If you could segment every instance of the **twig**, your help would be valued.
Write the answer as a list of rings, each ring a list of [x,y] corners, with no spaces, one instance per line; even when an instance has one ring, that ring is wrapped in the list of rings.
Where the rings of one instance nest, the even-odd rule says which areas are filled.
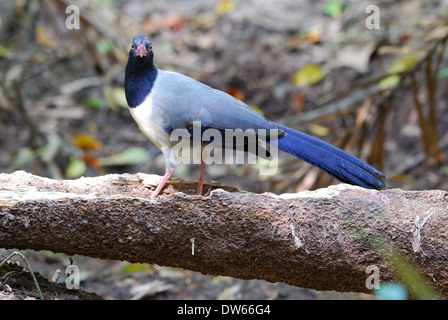
[[[415,74],[411,75],[412,86],[412,90],[414,102],[417,110],[420,126],[422,133],[422,140],[425,152],[427,156],[429,156],[431,147],[430,144],[430,139],[428,135],[427,126],[427,125],[423,111],[423,108],[418,96],[418,86]]]
[[[378,164],[378,167],[381,171],[384,167],[384,159],[385,155],[384,150],[385,126],[386,120],[389,113],[392,108],[393,101],[392,89],[387,101],[384,102],[381,106],[378,118],[379,124],[371,152],[368,158],[368,162]]]
[[[15,96],[16,108],[23,119],[25,123],[26,123],[30,130],[30,144],[35,148],[37,148],[39,144],[37,139],[41,138],[45,138],[43,133],[39,126],[29,114],[24,104],[22,96],[21,86],[19,81],[13,82],[13,87],[15,92]]]
[[[426,77],[428,93],[429,115],[429,136],[431,140],[431,154],[437,164],[440,165],[442,161],[442,155],[441,151],[439,147],[439,143],[437,135],[437,121],[435,112],[436,106],[435,92],[436,90],[436,77],[433,73],[431,66],[432,66],[432,58],[430,55],[427,60],[426,69]]]
[[[35,276],[29,263],[24,255],[17,251],[14,251],[6,258],[0,263],[0,267],[1,267],[10,259],[14,256],[17,255],[21,257],[24,261],[26,264],[28,269],[31,274],[33,281],[38,293],[41,300],[44,300],[39,285]]]

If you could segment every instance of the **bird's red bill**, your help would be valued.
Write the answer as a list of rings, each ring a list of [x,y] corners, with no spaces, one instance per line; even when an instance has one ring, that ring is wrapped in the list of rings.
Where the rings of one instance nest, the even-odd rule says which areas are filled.
[[[137,49],[136,51],[137,55],[138,55],[142,58],[144,56],[146,56],[147,52],[146,48],[144,44],[140,44]]]

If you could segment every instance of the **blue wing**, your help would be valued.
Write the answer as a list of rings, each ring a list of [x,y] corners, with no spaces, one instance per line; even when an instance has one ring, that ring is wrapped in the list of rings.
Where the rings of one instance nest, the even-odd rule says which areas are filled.
[[[156,118],[163,122],[163,128],[169,133],[176,129],[186,128],[190,131],[195,121],[200,121],[201,130],[214,129],[221,131],[223,134],[226,129],[234,130],[239,129],[243,131],[253,130],[256,134],[261,130],[265,130],[267,139],[279,137],[283,136],[283,131],[277,127],[275,123],[265,118],[241,101],[226,93],[212,88],[189,77],[177,73],[159,70],[157,78],[153,88],[153,101],[157,101],[158,105],[155,109],[157,113]],[[158,94],[160,92],[164,94]]]

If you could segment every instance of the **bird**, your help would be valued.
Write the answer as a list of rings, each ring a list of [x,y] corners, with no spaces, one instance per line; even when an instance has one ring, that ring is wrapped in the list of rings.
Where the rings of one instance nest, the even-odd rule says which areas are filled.
[[[161,151],[165,159],[165,173],[150,198],[157,198],[173,174],[177,163],[172,151],[178,140],[169,137],[177,130],[184,130],[184,138],[193,139],[193,123],[200,128],[201,132],[211,129],[223,133],[229,130],[244,130],[253,129],[257,138],[257,132],[267,132],[266,137],[267,145],[272,145],[326,172],[342,182],[370,189],[381,189],[385,187],[383,173],[352,155],[324,141],[307,134],[274,122],[268,119],[242,101],[225,92],[221,91],[180,73],[159,69],[155,66],[153,44],[150,38],[144,34],[133,38],[125,70],[125,94],[131,115],[140,129]],[[258,144],[255,150],[248,147],[247,139],[243,141],[237,138],[230,142],[223,139],[220,146],[230,146],[234,149],[242,146],[244,150],[270,157],[270,152]],[[206,163],[201,154],[200,169],[197,193],[202,195]],[[201,145],[214,142],[210,139],[205,139],[199,135]]]

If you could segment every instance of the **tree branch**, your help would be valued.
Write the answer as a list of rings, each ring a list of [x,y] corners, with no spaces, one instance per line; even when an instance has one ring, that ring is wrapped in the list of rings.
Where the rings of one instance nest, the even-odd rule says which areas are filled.
[[[193,195],[197,186],[195,181],[173,180],[158,199],[148,198],[161,177],[152,175],[136,174],[111,175],[73,180],[51,180],[20,171],[12,174],[0,174],[0,247],[9,248],[43,250],[134,262],[144,262],[187,269],[213,275],[224,275],[244,279],[261,279],[321,290],[370,292],[366,285],[368,265],[378,267],[380,281],[397,280],[391,261],[390,246],[415,266],[439,292],[446,295],[448,291],[448,201],[448,192],[436,190],[426,191],[404,191],[397,189],[381,191],[369,190],[342,184],[323,189],[283,195],[246,193],[214,183],[204,184],[204,190],[215,189],[206,197]]]

